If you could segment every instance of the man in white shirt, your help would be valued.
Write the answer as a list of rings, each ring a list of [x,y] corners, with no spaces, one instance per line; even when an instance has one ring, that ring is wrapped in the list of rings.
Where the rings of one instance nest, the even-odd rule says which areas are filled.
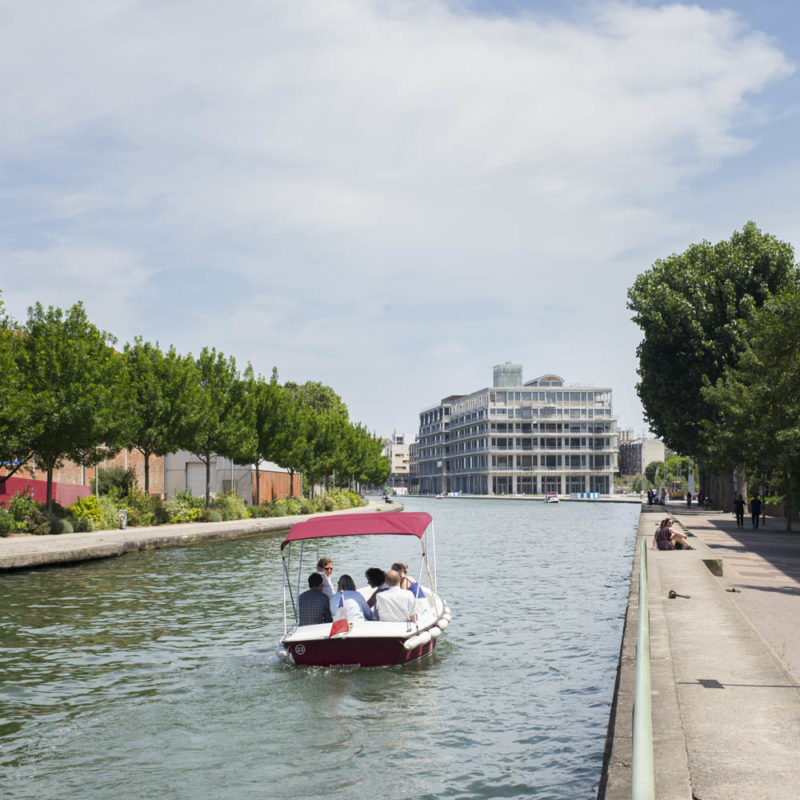
[[[399,588],[401,577],[398,571],[391,569],[386,574],[387,589],[377,594],[375,600],[375,607],[379,621],[393,621],[404,622],[416,620],[414,595],[411,591]]]

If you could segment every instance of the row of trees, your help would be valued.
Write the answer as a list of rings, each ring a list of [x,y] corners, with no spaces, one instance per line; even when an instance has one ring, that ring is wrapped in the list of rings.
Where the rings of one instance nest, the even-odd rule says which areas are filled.
[[[391,470],[380,439],[349,419],[347,407],[331,388],[317,382],[280,384],[276,369],[269,380],[255,374],[250,364],[240,373],[234,358],[205,347],[196,358],[138,339],[119,352],[114,349],[115,337],[94,327],[80,302],[67,311],[38,304],[29,308],[27,322],[19,324],[6,315],[0,295],[0,456],[8,476],[33,464],[47,473],[47,505],[51,507],[53,472],[66,460],[91,466],[123,448],[139,450],[145,459],[145,491],[149,490],[150,458],[183,449],[192,452],[206,465],[206,506],[210,499],[210,467],[215,454],[257,467],[262,460],[272,460],[290,471],[293,492],[294,474],[302,473],[311,485],[333,481],[338,486],[383,483]]]
[[[787,505],[787,523],[790,527],[800,476],[800,274],[790,245],[760,231],[751,221],[729,239],[715,244],[703,242],[655,263],[650,270],[638,276],[628,293],[628,305],[645,336],[637,349],[640,380],[637,387],[650,427],[673,451],[695,458],[700,466],[701,487],[705,487],[711,473],[736,472],[739,478],[766,480],[781,491]]]

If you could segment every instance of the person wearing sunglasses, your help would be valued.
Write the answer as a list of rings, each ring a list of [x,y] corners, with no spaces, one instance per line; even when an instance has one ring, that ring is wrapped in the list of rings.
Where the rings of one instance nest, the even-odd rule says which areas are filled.
[[[332,558],[324,557],[318,560],[317,572],[322,575],[323,581],[322,592],[329,598],[334,597],[335,591],[331,579],[333,565]]]

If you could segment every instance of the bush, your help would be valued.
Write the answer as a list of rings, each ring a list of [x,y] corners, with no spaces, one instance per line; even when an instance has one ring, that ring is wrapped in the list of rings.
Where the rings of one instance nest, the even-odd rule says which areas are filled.
[[[45,513],[27,489],[24,493],[16,492],[13,498],[8,502],[8,511],[14,519],[17,531],[37,535],[47,535],[50,530],[50,524]]]
[[[117,501],[111,496],[101,496],[99,499],[102,512],[101,530],[108,530],[118,529],[120,525],[119,516],[119,509]]]
[[[56,535],[72,533],[74,529],[72,523],[69,518],[52,515],[49,517],[50,525],[50,533]]]
[[[270,505],[251,505],[247,507],[248,516],[252,518],[260,518],[272,516]]]
[[[213,508],[208,508],[204,513],[204,521],[209,522],[219,522],[223,521],[223,516],[221,512],[217,509]]]
[[[246,518],[248,515],[247,508],[243,500],[233,491],[229,491],[220,495],[212,501],[211,507],[219,512],[221,520],[233,520]]]
[[[190,490],[184,490],[186,491],[177,492],[175,498],[175,502],[179,503],[188,508],[203,509],[205,508],[205,501],[204,497],[195,497]]]
[[[107,469],[98,469],[97,480],[98,491],[100,495],[106,495],[110,494],[120,498],[126,498],[130,492],[136,488],[136,474],[133,468],[126,469],[121,466],[114,466]]]
[[[16,532],[16,521],[9,511],[0,506],[0,537],[5,537],[12,533]]]
[[[157,525],[167,521],[168,517],[164,513],[160,498],[151,496],[142,490],[132,489],[125,499],[123,505],[128,511],[128,519],[127,524],[132,527]]]
[[[103,520],[103,510],[100,504],[98,497],[94,495],[90,495],[84,498],[79,498],[68,508],[70,516],[74,523],[74,530],[83,532],[97,530],[102,526]]]

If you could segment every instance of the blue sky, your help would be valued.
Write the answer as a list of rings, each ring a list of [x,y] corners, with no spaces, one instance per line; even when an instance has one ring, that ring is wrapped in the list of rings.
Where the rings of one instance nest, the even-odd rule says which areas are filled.
[[[419,411],[451,393],[466,393],[488,385],[494,363],[523,363],[526,380],[553,371],[569,382],[612,387],[620,425],[645,430],[635,389],[637,331],[625,306],[627,287],[656,260],[698,241],[726,238],[752,218],[762,229],[800,247],[798,13],[791,2],[670,4],[666,3],[423,1],[252,2],[95,0],[0,2],[0,78],[4,108],[0,133],[0,286],[7,309],[20,320],[34,301],[66,307],[82,299],[92,320],[123,343],[138,335],[188,353],[211,345],[268,376],[275,365],[282,380],[319,380],[333,387],[349,406],[352,418],[381,434],[416,430]]]

